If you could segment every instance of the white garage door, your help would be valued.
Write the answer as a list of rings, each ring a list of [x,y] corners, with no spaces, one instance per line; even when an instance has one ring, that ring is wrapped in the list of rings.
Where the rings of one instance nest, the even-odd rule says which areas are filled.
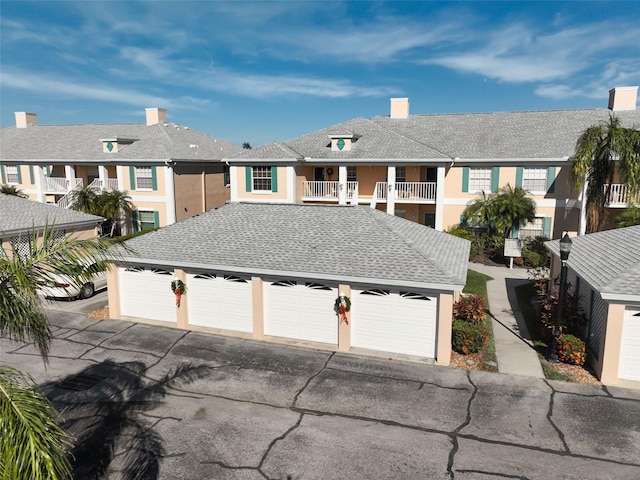
[[[189,323],[193,325],[251,333],[253,332],[252,292],[250,279],[227,275],[205,274],[187,274],[187,294],[189,317]]]
[[[121,310],[121,315],[152,320],[171,322],[177,322],[175,296],[171,291],[171,283],[174,279],[173,274],[167,271],[158,269],[145,269],[134,267],[132,268],[119,268],[119,275]]]
[[[626,309],[623,323],[620,356],[618,377],[621,379],[640,381],[640,310],[636,310]]]
[[[373,290],[353,290],[351,314],[352,323],[351,332],[352,346],[374,350],[397,353],[431,358],[435,358],[437,298],[418,293],[405,291]]]
[[[335,300],[337,296],[337,289],[317,283],[298,283],[294,281],[264,282],[265,334],[268,335],[337,345],[338,341],[338,318],[333,309]]]

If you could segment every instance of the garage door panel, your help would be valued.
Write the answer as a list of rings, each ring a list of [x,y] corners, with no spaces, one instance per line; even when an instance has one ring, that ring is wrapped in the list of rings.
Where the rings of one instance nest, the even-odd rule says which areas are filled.
[[[121,315],[157,321],[176,322],[177,320],[175,301],[175,297],[172,293],[170,287],[173,276],[171,272],[158,269],[148,270],[140,268],[119,268],[119,275]]]
[[[640,381],[640,311],[627,309],[625,312],[623,323],[621,344],[618,377],[627,380]]]
[[[293,281],[279,281],[265,284],[265,334],[268,335],[324,343],[337,344],[338,328],[338,320],[333,308],[333,303],[337,295],[337,289],[317,284],[305,283],[299,284]]]
[[[189,323],[193,325],[241,332],[252,333],[253,327],[252,289],[249,280],[237,277],[211,274],[201,275],[188,274],[187,278],[189,309]]]
[[[433,358],[435,354],[435,346],[436,298],[410,292],[379,290],[354,290],[352,297],[352,345],[356,347]]]

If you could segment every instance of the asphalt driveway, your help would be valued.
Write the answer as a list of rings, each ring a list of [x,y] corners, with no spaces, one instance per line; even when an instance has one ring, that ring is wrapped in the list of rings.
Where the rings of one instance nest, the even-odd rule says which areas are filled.
[[[113,320],[99,321],[71,312],[48,310],[56,338],[46,370],[32,345],[20,346],[0,338],[1,361],[31,373],[63,413],[67,427],[78,439],[75,455],[76,478],[121,478],[125,472],[144,479],[333,479],[478,479],[501,478],[542,479],[640,479],[640,391],[572,384],[511,375],[460,371],[438,366],[305,349]]]

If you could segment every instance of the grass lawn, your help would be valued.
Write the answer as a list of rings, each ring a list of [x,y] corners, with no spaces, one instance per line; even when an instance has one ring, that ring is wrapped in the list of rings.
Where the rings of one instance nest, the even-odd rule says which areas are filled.
[[[492,277],[470,269],[469,268],[467,276],[467,282],[463,290],[464,293],[474,294],[484,297],[486,305],[488,305],[487,282],[494,279]],[[489,339],[485,348],[485,362],[492,362],[497,364],[497,360],[491,318],[488,311],[485,320],[485,322],[489,335]],[[497,371],[497,367],[488,367],[488,370]]]

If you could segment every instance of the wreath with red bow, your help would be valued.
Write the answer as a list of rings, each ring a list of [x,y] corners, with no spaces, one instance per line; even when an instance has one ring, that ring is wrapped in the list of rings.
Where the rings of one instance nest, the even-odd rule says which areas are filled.
[[[351,301],[349,297],[344,295],[341,295],[336,298],[334,305],[334,311],[339,315],[341,323],[343,320],[349,326],[349,321],[346,314],[350,311],[351,307]]]
[[[177,279],[171,282],[171,289],[174,294],[175,294],[176,298],[176,306],[179,307],[181,302],[181,296],[185,294],[186,290],[186,286],[182,280]]]

